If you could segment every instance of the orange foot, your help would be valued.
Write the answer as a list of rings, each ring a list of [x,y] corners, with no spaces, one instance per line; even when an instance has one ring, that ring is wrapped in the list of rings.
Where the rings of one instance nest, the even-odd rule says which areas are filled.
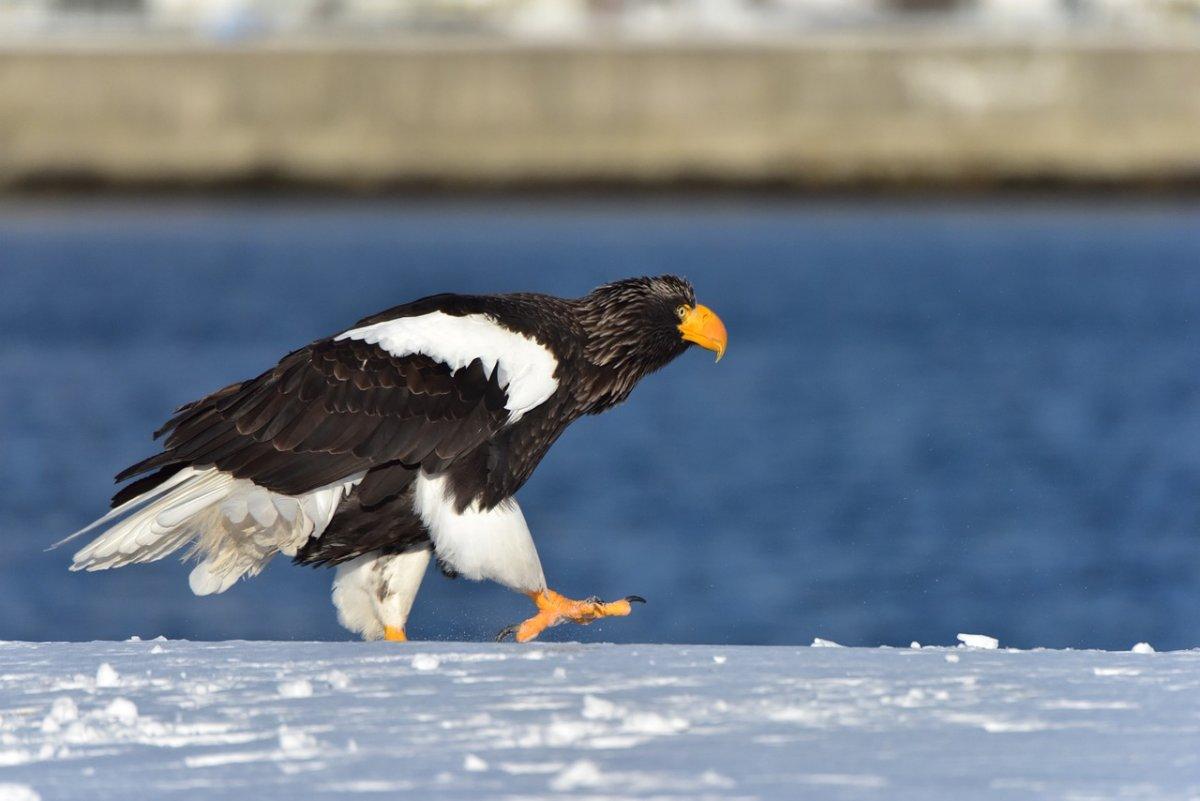
[[[406,642],[407,638],[406,633],[404,628],[400,628],[389,626],[385,626],[385,640],[390,641]]]
[[[645,603],[645,599],[635,595],[611,602],[603,602],[594,597],[584,600],[573,600],[549,589],[528,594],[540,610],[537,614],[521,623],[508,626],[497,635],[496,640],[500,641],[513,634],[517,642],[526,642],[535,638],[546,629],[567,621],[584,625],[605,617],[628,616],[631,612],[631,602]]]

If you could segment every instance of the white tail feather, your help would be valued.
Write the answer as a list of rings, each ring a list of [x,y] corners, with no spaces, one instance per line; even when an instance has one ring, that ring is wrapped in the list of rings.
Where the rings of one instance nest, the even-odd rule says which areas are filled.
[[[189,467],[181,470],[165,481],[152,489],[125,502],[112,509],[107,513],[93,522],[52,545],[51,549],[56,548],[81,536],[110,521],[118,518],[124,514],[164,494],[196,473],[195,469]]]
[[[186,468],[152,489],[115,508],[95,522],[57,543],[55,547],[111,522],[106,531],[74,555],[71,569],[93,571],[158,560],[191,543],[187,556],[201,559],[188,578],[191,589],[199,595],[223,592],[241,577],[257,575],[277,552],[293,555],[310,537],[321,535],[345,493],[361,480],[362,473],[298,496],[281,495],[213,468]]]

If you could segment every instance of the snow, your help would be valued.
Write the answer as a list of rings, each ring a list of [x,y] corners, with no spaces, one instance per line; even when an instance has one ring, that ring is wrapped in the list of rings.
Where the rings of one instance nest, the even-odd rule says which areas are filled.
[[[640,646],[557,644],[359,643],[169,642],[151,659],[154,641],[78,644],[0,643],[0,801],[47,799],[205,799],[223,795],[261,799],[380,797],[565,799],[575,797],[683,799],[910,799],[1196,798],[1200,790],[1200,652],[1013,651],[976,646],[911,648]]]
[[[26,785],[7,783],[0,783],[0,801],[41,801],[40,795],[32,788]]]

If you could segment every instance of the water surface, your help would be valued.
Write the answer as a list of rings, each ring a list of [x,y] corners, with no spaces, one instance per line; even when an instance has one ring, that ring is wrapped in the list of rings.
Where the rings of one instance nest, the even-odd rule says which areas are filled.
[[[628,641],[802,643],[819,636],[850,644],[947,643],[960,631],[984,631],[1011,645],[1125,648],[1144,638],[1165,649],[1200,646],[1200,208],[1193,204],[620,202],[550,201],[303,203],[215,200],[171,203],[17,203],[0,206],[0,638],[343,638],[328,599],[330,573],[277,564],[217,599],[188,594],[185,568],[173,560],[98,574],[68,574],[69,552],[43,549],[104,510],[114,473],[152,450],[149,434],[179,403],[263,370],[285,352],[385,307],[432,292],[534,290],[574,296],[615,277],[671,271],[687,275],[730,328],[730,351],[719,366],[696,350],[643,383],[626,406],[570,428],[520,495],[553,586],[577,596],[643,594],[651,603],[628,620],[556,629],[552,637]],[[418,638],[481,638],[527,614],[527,601],[499,588],[428,575],[409,627]]]

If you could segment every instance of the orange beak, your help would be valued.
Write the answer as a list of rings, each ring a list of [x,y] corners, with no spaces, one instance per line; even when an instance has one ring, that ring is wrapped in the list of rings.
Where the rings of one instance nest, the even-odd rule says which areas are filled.
[[[685,315],[678,328],[682,334],[682,339],[688,342],[692,342],[716,353],[716,362],[721,359],[726,349],[727,343],[727,334],[723,323],[717,315],[707,307],[697,303]]]

